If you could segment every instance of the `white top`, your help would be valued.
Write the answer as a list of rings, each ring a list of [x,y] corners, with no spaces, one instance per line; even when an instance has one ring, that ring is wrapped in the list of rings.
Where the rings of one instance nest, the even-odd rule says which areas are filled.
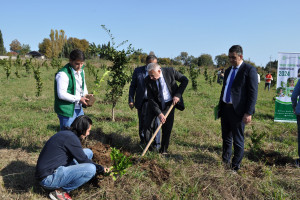
[[[147,88],[145,85],[145,90],[144,99],[147,99]],[[145,69],[146,73],[145,74],[145,79],[148,75],[147,66],[146,64]]]
[[[159,88],[158,81],[160,80],[160,82],[163,92],[164,101],[167,102],[172,101],[172,97],[168,88],[166,84],[165,80],[163,76],[163,74],[161,71],[161,75],[160,77],[161,79],[158,79],[156,82],[159,90]]]
[[[227,103],[226,100],[226,96],[228,85],[229,84],[231,75],[233,71],[233,65],[231,69],[231,70],[227,78],[225,87],[222,100],[223,100],[223,102]],[[241,66],[243,62],[242,60],[241,64],[236,67],[235,72],[235,77],[237,74],[240,66]],[[230,94],[230,102],[229,100],[228,104],[232,104],[232,99]]]
[[[69,78],[65,72],[61,72],[57,73],[56,77],[57,87],[57,91],[58,97],[59,99],[74,103],[75,101],[75,109],[80,109],[81,107],[80,101],[81,97],[87,94],[88,94],[87,86],[86,85],[86,81],[83,82],[85,82],[84,87],[84,91],[82,91],[82,79],[81,74],[82,70],[81,68],[78,72],[76,71],[72,68],[72,72],[74,75],[76,82],[76,88],[75,95],[73,95],[67,92],[67,90],[69,82]],[[83,73],[84,75],[84,70]]]

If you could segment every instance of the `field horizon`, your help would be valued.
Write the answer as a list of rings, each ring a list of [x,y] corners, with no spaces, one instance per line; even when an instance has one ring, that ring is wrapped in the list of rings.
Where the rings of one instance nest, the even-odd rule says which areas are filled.
[[[138,119],[136,109],[131,110],[128,105],[128,97],[129,83],[124,87],[123,94],[116,106],[115,112],[116,122],[111,122],[111,104],[105,101],[106,85],[107,76],[99,86],[95,84],[95,72],[101,78],[110,62],[103,60],[88,60],[85,70],[88,89],[90,93],[95,91],[96,102],[93,106],[85,109],[85,114],[91,117],[93,124],[91,134],[84,145],[90,147],[95,147],[99,143],[119,149],[133,158],[133,164],[124,176],[120,177],[115,181],[104,180],[99,187],[91,182],[71,192],[72,199],[221,199],[300,199],[300,170],[294,166],[294,160],[297,156],[297,123],[274,123],[274,100],[276,89],[272,86],[270,91],[264,91],[264,80],[261,79],[255,113],[251,123],[245,127],[245,153],[241,169],[237,174],[233,174],[223,166],[221,157],[222,149],[222,144],[220,120],[214,120],[214,108],[218,102],[222,86],[213,80],[216,68],[206,68],[211,81],[206,81],[204,75],[205,67],[200,67],[200,73],[196,80],[198,84],[198,90],[193,90],[187,66],[184,73],[190,80],[189,84],[183,95],[186,107],[184,111],[175,110],[175,119],[170,141],[169,155],[165,156],[152,152],[147,152],[141,163],[134,162],[140,157],[143,150],[139,145],[138,126]],[[35,167],[38,156],[46,141],[59,130],[59,121],[53,109],[54,99],[54,76],[58,69],[51,67],[49,60],[47,68],[38,61],[34,61],[32,66],[36,67],[40,64],[40,74],[43,85],[40,97],[36,97],[36,82],[32,68],[28,72],[22,65],[19,69],[19,79],[15,73],[16,69],[13,64],[10,75],[7,79],[4,67],[0,63],[0,70],[1,92],[0,101],[2,113],[0,117],[0,153],[2,158],[0,162],[0,198],[5,199],[48,199],[47,193],[41,189],[34,177]],[[133,63],[127,71],[129,75],[138,64]],[[175,66],[176,70],[181,70],[183,66]],[[266,73],[259,70],[260,74]],[[68,61],[64,60],[63,65]]]

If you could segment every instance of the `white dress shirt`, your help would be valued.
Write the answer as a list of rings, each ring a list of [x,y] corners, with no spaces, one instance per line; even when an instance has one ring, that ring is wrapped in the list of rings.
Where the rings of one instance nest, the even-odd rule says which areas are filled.
[[[172,101],[172,97],[169,90],[167,86],[164,78],[163,75],[162,71],[161,70],[160,82],[163,92],[164,101],[167,102]],[[156,81],[157,85],[157,86],[159,90],[159,82],[158,84],[159,79]]]
[[[86,81],[84,81],[84,92],[82,89],[82,79],[81,75],[82,69],[77,72],[72,67],[72,72],[75,78],[76,84],[76,88],[75,95],[73,95],[67,92],[68,87],[69,83],[69,79],[68,75],[64,72],[61,72],[57,73],[56,77],[57,87],[57,91],[58,97],[59,99],[74,103],[75,101],[75,109],[80,109],[81,107],[80,101],[81,97],[89,93],[88,92],[86,85]],[[83,73],[84,75],[84,70]]]
[[[227,103],[226,101],[226,97],[228,85],[230,81],[231,75],[233,71],[233,67],[235,66],[232,66],[232,68],[227,78],[225,87],[222,100],[223,100],[223,102]],[[236,76],[241,65],[242,65],[243,61],[242,60],[241,64],[236,67],[235,72],[235,76]],[[229,100],[228,104],[232,104],[232,98],[230,94],[230,102]]]
[[[145,85],[145,90],[144,99],[147,99],[147,87]],[[147,66],[145,66],[145,71],[146,71],[145,75],[145,79],[148,75]]]

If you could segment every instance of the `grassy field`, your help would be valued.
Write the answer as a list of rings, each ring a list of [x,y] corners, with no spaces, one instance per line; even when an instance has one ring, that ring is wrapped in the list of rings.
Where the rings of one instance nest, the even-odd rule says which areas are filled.
[[[275,104],[273,99],[276,90],[272,88],[270,92],[264,90],[264,82],[260,83],[255,115],[251,124],[246,126],[245,135],[245,155],[242,163],[242,167],[238,174],[233,174],[224,168],[221,161],[222,145],[220,120],[214,120],[213,109],[218,101],[221,89],[220,85],[216,83],[210,84],[204,80],[203,69],[197,80],[199,85],[197,91],[192,90],[190,82],[183,96],[185,101],[186,108],[183,112],[175,111],[175,120],[169,147],[170,155],[166,157],[151,152],[147,153],[142,164],[135,164],[128,169],[128,173],[112,183],[103,183],[100,188],[89,183],[70,194],[74,199],[300,199],[300,170],[294,167],[294,160],[297,156],[297,127],[295,123],[277,123],[273,121]],[[59,121],[53,110],[54,99],[53,80],[57,69],[41,67],[41,76],[43,83],[43,89],[41,97],[35,97],[36,85],[33,73],[27,74],[24,69],[20,70],[20,79],[15,76],[13,66],[11,75],[7,80],[4,68],[0,65],[0,89],[1,93],[0,100],[1,111],[0,120],[0,199],[48,199],[47,194],[38,185],[34,178],[35,165],[40,151],[44,144],[59,128]],[[85,114],[89,115],[94,121],[91,136],[87,143],[92,144],[109,138],[110,145],[128,152],[133,158],[137,158],[143,151],[138,144],[138,120],[136,110],[130,110],[127,103],[129,84],[125,86],[123,96],[116,107],[116,122],[111,122],[111,105],[104,102],[106,83],[98,87],[94,84],[95,77],[86,69],[87,85],[89,92],[97,91],[97,100],[93,107],[85,109]],[[251,139],[262,134],[266,135],[262,138],[260,148],[251,148]],[[101,66],[97,61],[93,63],[97,67]],[[101,69],[98,74],[103,74],[105,70]]]

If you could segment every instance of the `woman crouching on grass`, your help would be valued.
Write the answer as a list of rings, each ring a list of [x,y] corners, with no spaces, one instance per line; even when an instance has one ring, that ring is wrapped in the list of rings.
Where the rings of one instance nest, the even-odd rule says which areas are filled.
[[[92,125],[92,121],[87,115],[83,115],[76,118],[69,129],[58,132],[47,141],[40,154],[37,163],[35,175],[41,186],[47,190],[50,190],[49,197],[53,200],[61,200],[66,199],[70,200],[71,198],[68,193],[87,182],[97,173],[108,173],[110,168],[106,168],[92,162],[93,152],[88,148],[83,149],[81,145],[80,139],[83,139],[89,135]]]

